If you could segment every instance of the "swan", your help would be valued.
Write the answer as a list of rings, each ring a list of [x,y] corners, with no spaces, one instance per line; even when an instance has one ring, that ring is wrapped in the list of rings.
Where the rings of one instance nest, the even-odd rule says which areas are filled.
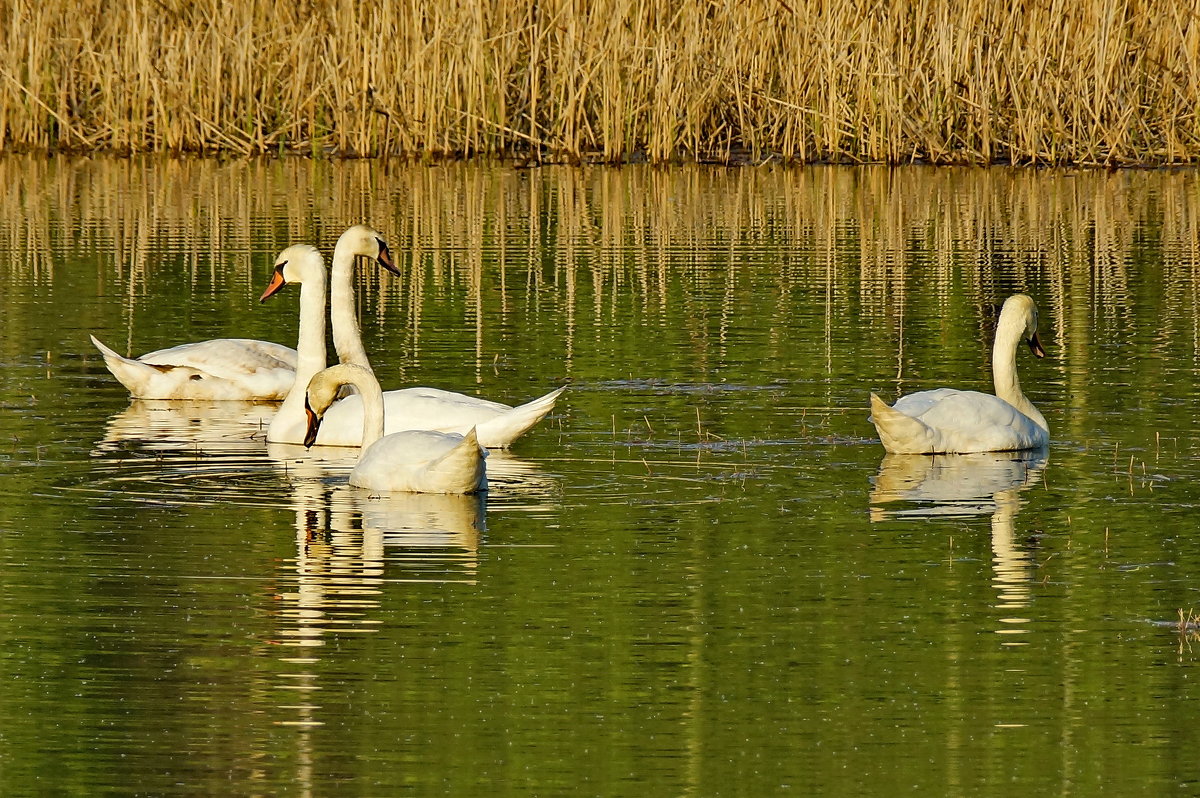
[[[944,388],[910,394],[901,398],[891,408],[872,392],[870,421],[874,424],[887,452],[903,454],[963,453],[1025,450],[1047,446],[1049,438],[1048,425],[1043,416],[1022,392],[1016,372],[1016,350],[1022,340],[1026,341],[1034,355],[1040,358],[1046,356],[1037,335],[1038,312],[1035,302],[1028,295],[1016,294],[1005,301],[998,321],[992,355],[992,364],[995,395]]]
[[[347,363],[329,367],[316,374],[308,383],[305,402],[306,421],[305,447],[315,444],[325,414],[335,403],[342,385],[351,385],[362,399],[363,412],[359,458],[349,476],[349,485],[381,492],[402,492],[464,494],[485,490],[487,483],[484,463],[487,453],[479,444],[474,428],[463,435],[425,430],[406,430],[384,435],[385,407],[382,390],[369,367]]]
[[[298,351],[279,344],[249,339],[216,339],[185,344],[148,353],[135,359],[122,356],[92,336],[91,340],[103,356],[108,369],[130,392],[133,399],[283,400],[296,381]],[[339,353],[346,352],[353,362],[367,364],[353,308],[352,280],[355,254],[368,254],[361,248],[340,259],[335,249],[334,267],[336,294],[348,293],[348,299],[335,305],[335,335],[344,330],[335,342]],[[369,254],[392,273],[400,274],[392,262],[389,251],[377,233],[362,225],[351,228],[354,237],[373,236],[378,246]]]
[[[294,380],[297,351],[282,345],[259,340],[223,338],[189,343],[154,351],[135,358],[124,357],[91,335],[91,341],[103,356],[107,368],[129,391],[133,399],[173,400],[282,400],[289,390]]]
[[[271,279],[260,298],[260,302],[264,302],[288,284],[300,283],[300,304],[297,349],[298,355],[292,383],[289,391],[268,425],[267,442],[301,442],[303,438],[291,440],[286,433],[293,426],[295,417],[303,418],[304,395],[308,382],[326,366],[326,320],[327,273],[322,255],[314,246],[299,244],[284,249],[276,259]]]
[[[385,391],[385,433],[414,429],[463,434],[474,428],[481,445],[487,448],[506,448],[549,413],[565,386],[517,407],[426,386]],[[373,256],[387,248],[379,233],[365,225],[355,225],[344,232],[336,244],[329,279],[334,343],[341,362],[369,368],[354,308],[353,272],[355,255]],[[302,410],[303,394],[311,377],[325,366],[324,319],[305,314],[302,306],[299,351],[306,368],[297,368],[294,391],[285,399],[268,430],[269,443],[303,443],[308,422]],[[364,409],[361,396],[351,395],[334,404],[324,415],[316,445],[359,446],[361,438]],[[317,278],[297,268],[278,268],[262,298],[263,302],[291,282],[301,282],[302,300],[309,281]],[[305,346],[310,347],[311,355],[305,356]]]

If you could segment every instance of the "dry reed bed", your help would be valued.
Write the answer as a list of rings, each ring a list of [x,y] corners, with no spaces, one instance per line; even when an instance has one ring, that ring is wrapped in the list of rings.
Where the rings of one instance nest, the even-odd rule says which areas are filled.
[[[769,157],[800,161],[1133,164],[1191,162],[1200,156],[1200,13],[1192,0],[1077,0],[860,3],[856,0],[633,0],[395,3],[133,0],[127,3],[0,0],[0,149],[154,151],[436,156],[506,154],[539,159],[752,160]]]

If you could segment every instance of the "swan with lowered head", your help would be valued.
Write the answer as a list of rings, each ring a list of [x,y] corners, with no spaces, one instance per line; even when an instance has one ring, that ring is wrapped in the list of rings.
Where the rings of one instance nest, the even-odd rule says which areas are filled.
[[[308,384],[305,398],[306,424],[305,447],[315,444],[326,411],[335,404],[342,385],[351,385],[362,399],[363,406],[360,455],[349,477],[350,485],[381,492],[407,492],[463,494],[485,490],[487,486],[485,466],[486,451],[480,447],[474,428],[463,435],[425,430],[406,430],[384,435],[385,407],[382,390],[369,367],[349,363],[336,365],[318,372]]]
[[[891,408],[872,392],[870,421],[874,424],[887,452],[908,454],[961,453],[1026,450],[1046,446],[1049,439],[1048,426],[1043,416],[1022,392],[1016,371],[1016,350],[1023,339],[1036,357],[1044,357],[1045,353],[1037,336],[1038,311],[1035,302],[1027,295],[1017,294],[1005,300],[997,325],[992,357],[992,364],[995,395],[945,388],[915,393],[902,397]]]
[[[488,448],[506,448],[541,420],[553,407],[563,387],[517,407],[435,388],[415,387],[384,392],[386,433],[414,429],[464,434],[474,427],[481,445]],[[343,233],[335,247],[330,277],[331,314],[334,341],[340,360],[369,368],[354,308],[353,272],[356,254],[371,257],[387,249],[379,233],[364,225],[355,225]],[[269,442],[299,444],[305,440],[307,421],[302,409],[302,396],[310,378],[325,365],[324,320],[305,315],[301,308],[300,359],[309,365],[297,371],[295,387],[274,418],[267,432]],[[332,405],[324,415],[316,445],[359,446],[364,409],[361,396],[351,395]],[[277,269],[262,297],[264,301],[291,282],[301,282],[303,303],[305,287],[314,276],[297,269]],[[304,354],[306,345],[312,354]]]

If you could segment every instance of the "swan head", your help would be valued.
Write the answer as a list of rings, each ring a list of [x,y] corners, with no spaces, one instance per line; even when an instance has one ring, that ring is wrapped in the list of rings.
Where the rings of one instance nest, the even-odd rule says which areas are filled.
[[[326,279],[324,261],[317,248],[302,244],[292,246],[282,251],[276,259],[273,274],[267,287],[260,298],[260,302],[264,302],[288,284],[310,282],[323,284]]]
[[[377,261],[384,268],[396,276],[402,276],[402,272],[395,266],[388,247],[381,233],[364,224],[358,224],[347,229],[339,238],[335,248],[335,256],[341,252],[347,252],[352,255],[367,257]]]
[[[311,448],[316,441],[320,426],[327,411],[341,395],[341,388],[345,385],[351,385],[361,390],[372,382],[377,391],[379,387],[371,370],[360,365],[346,363],[335,365],[318,372],[310,379],[305,395],[306,432],[304,439],[304,447]]]
[[[1038,310],[1036,304],[1032,298],[1024,294],[1015,294],[1006,300],[1001,311],[998,327],[1020,326],[1020,338],[1026,342],[1034,355],[1040,358],[1045,357],[1046,353],[1040,342],[1037,331],[1038,317]]]

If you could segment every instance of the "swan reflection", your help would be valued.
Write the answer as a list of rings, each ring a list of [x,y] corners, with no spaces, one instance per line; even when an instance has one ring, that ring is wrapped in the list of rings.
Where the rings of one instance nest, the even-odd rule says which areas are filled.
[[[998,594],[997,607],[1005,612],[1026,609],[1030,599],[1030,586],[1036,567],[1032,551],[1014,537],[1015,518],[1022,505],[1020,493],[1039,482],[1048,462],[1048,451],[1041,449],[1032,451],[946,455],[911,455],[889,454],[883,458],[870,495],[872,521],[899,519],[991,516],[991,540],[993,555],[993,582]],[[1002,617],[1001,634],[1022,634],[1029,619],[1021,617]]]
[[[126,409],[109,418],[104,437],[97,444],[98,454],[135,446],[154,451],[197,451],[222,453],[262,453],[266,428],[278,408],[278,403],[227,401],[204,401],[138,400],[134,399]]]
[[[276,469],[285,476],[295,517],[297,555],[294,564],[294,590],[283,592],[281,644],[301,649],[319,648],[330,631],[373,631],[377,624],[378,595],[384,584],[410,582],[474,584],[478,577],[479,547],[486,528],[487,492],[468,495],[409,493],[377,493],[348,485],[346,479],[358,456],[358,448],[315,447],[311,450],[288,444],[268,444],[266,454]],[[503,454],[488,458],[489,477],[503,490],[519,486],[536,494],[539,484],[547,482],[534,464]],[[311,650],[295,661],[310,661]]]
[[[283,649],[279,659],[293,667],[280,674],[280,687],[289,697],[277,705],[290,716],[279,723],[304,728],[321,725],[318,704],[308,698],[320,689],[318,663],[330,636],[376,632],[384,622],[380,597],[389,584],[406,582],[475,583],[478,567],[478,549],[485,522],[485,495],[372,494],[346,484],[345,477],[356,458],[358,449],[318,450],[318,456],[309,456],[302,447],[270,445],[268,453],[277,468],[286,475],[295,522],[296,558],[282,562],[276,611],[276,643]]]

